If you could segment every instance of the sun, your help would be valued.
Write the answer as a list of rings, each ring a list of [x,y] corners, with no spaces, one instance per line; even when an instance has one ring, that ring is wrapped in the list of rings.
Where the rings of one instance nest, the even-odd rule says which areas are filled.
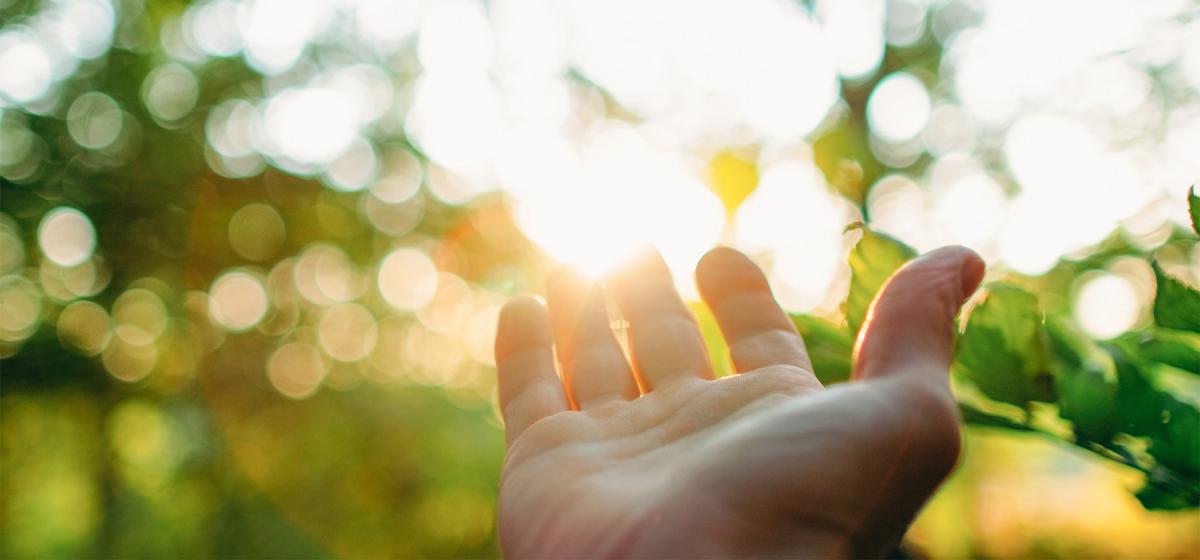
[[[689,276],[690,268],[708,249],[720,242],[725,224],[724,210],[719,200],[704,184],[700,170],[689,167],[680,155],[657,149],[629,126],[617,126],[596,135],[582,150],[579,158],[566,164],[555,162],[556,172],[537,181],[529,181],[510,191],[518,224],[526,235],[556,260],[598,277],[648,245],[657,248],[677,275]]]

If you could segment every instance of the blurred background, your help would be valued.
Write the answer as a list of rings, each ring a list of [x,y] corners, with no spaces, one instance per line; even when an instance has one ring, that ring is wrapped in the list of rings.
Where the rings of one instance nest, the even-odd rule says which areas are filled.
[[[719,242],[744,249],[762,263],[786,308],[839,321],[848,281],[846,224],[861,220],[922,250],[957,242],[983,253],[994,277],[1059,278],[1051,298],[1087,332],[1104,340],[1147,322],[1154,278],[1144,260],[1120,256],[1085,259],[1112,244],[1154,256],[1176,278],[1200,284],[1200,247],[1168,242],[1186,220],[1185,191],[1200,175],[1200,3],[1181,0],[594,1],[454,0],[0,0],[0,442],[0,553],[5,556],[496,557],[494,501],[503,447],[490,345],[500,304],[513,294],[542,291],[544,273],[563,262],[598,274],[646,242],[663,251],[686,298],[695,299],[690,270],[703,251]],[[971,429],[963,467],[932,503],[909,535],[914,551],[934,557],[1193,556],[1200,550],[1200,514],[1145,511],[1129,491],[1142,475],[1039,438]]]

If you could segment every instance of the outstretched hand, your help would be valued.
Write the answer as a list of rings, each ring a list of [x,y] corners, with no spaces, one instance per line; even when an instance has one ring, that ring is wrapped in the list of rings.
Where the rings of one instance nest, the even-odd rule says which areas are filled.
[[[606,284],[627,323],[631,364],[611,330],[603,288],[569,272],[560,272],[549,281],[548,310],[533,298],[514,300],[501,313],[496,349],[501,401],[509,446],[499,491],[500,544],[507,556],[549,558],[578,557],[881,556],[897,545],[915,514],[956,463],[960,447],[959,417],[946,379],[953,351],[953,321],[963,300],[980,284],[985,266],[975,253],[960,247],[946,247],[914,259],[895,274],[873,304],[856,345],[854,382],[825,389],[815,376],[802,339],[774,299],[763,273],[740,252],[724,248],[712,250],[697,266],[696,277],[701,296],[714,313],[730,349],[737,374],[716,380],[696,322],[674,289],[670,273],[658,253],[648,252],[614,274]]]

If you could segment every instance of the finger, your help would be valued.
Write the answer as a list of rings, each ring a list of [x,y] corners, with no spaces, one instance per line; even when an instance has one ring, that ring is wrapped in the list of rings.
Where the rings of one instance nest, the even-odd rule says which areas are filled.
[[[527,297],[514,300],[505,305],[500,314],[495,349],[501,410],[505,420],[507,441],[511,443],[530,425],[543,418],[570,409],[562,385],[555,372],[552,353],[550,325],[546,309],[535,299]]]
[[[635,371],[646,392],[669,381],[693,377],[712,378],[712,371],[706,348],[695,320],[675,289],[670,271],[659,253],[652,249],[647,249],[612,275],[609,286],[624,317],[629,322],[629,340]]]
[[[960,246],[949,246],[930,252],[906,264],[890,278],[869,308],[867,321],[856,342],[855,377],[861,379],[884,377],[932,379],[943,385],[948,383],[946,374],[953,360],[954,319],[963,303],[976,289],[983,278],[985,266],[981,258],[971,250]]]
[[[791,320],[776,302],[766,278],[760,269],[742,253],[730,248],[717,248],[709,251],[697,265],[696,278],[700,294],[713,313],[730,349],[735,368],[739,372],[745,372],[773,365],[791,365],[805,371],[815,381],[812,367],[803,342]]]
[[[563,268],[551,276],[548,288],[548,301],[552,328],[559,361],[567,390],[577,408],[584,409],[615,399],[631,400],[638,397],[639,393],[631,368],[610,326],[604,291],[596,284],[575,271]]]

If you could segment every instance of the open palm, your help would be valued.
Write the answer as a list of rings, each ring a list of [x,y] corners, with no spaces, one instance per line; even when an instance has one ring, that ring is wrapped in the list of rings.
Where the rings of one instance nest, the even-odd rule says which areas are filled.
[[[566,271],[551,278],[547,309],[534,299],[513,300],[502,312],[496,346],[501,402],[509,445],[500,488],[499,515],[501,546],[510,557],[880,556],[894,547],[923,503],[953,467],[960,448],[959,422],[946,375],[952,357],[953,320],[964,298],[975,290],[983,274],[983,262],[969,250],[950,246],[927,254],[898,271],[875,301],[856,347],[855,382],[826,389],[817,381],[800,336],[775,301],[761,272],[748,258],[730,249],[714,249],[697,266],[697,283],[728,341],[737,374],[716,380],[695,321],[675,291],[669,272],[657,253],[648,251],[606,282],[629,326],[630,363],[612,331],[602,288]],[[555,373],[555,349],[562,375]]]

